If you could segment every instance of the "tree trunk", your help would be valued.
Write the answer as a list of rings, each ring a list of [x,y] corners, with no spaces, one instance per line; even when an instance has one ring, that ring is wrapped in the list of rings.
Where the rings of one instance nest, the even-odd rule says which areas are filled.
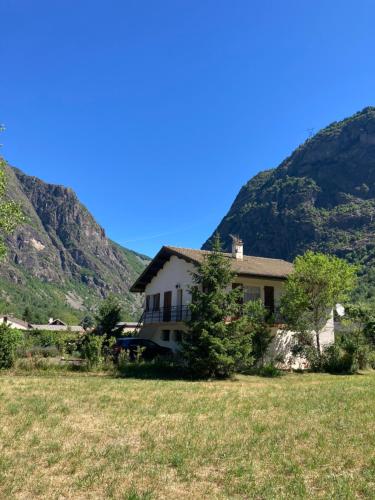
[[[319,358],[321,357],[321,353],[320,338],[320,334],[318,330],[316,330],[316,346]]]

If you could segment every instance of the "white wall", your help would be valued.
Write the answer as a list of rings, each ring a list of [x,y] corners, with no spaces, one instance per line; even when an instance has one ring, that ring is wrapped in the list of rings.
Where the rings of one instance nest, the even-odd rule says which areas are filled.
[[[260,278],[249,278],[240,276],[242,277],[236,277],[234,281],[236,283],[240,283],[244,286],[249,286],[260,287],[261,299],[264,303],[264,286],[270,286],[274,287],[274,293],[275,307],[279,306],[283,288],[283,281]]]
[[[175,256],[172,256],[169,261],[167,261],[163,267],[146,287],[145,292],[146,295],[151,295],[160,293],[160,307],[163,307],[164,296],[164,292],[168,291],[172,291],[172,307],[177,305],[177,290],[176,285],[179,285],[183,292],[183,305],[188,304],[191,300],[191,296],[188,290],[192,283],[192,278],[190,273],[196,269],[194,265],[185,261]]]
[[[9,327],[13,329],[24,330],[28,330],[28,328],[24,326],[19,324],[20,323],[15,323],[10,320],[9,321],[9,317],[6,323]],[[4,322],[4,317],[0,317],[0,324],[3,324]]]

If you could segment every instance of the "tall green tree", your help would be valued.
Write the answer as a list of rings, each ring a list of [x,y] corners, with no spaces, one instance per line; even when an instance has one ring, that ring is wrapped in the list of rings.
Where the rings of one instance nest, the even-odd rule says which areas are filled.
[[[95,324],[94,318],[89,314],[86,314],[80,323],[81,326],[86,330],[93,328]]]
[[[320,335],[330,316],[335,305],[341,302],[345,302],[356,283],[357,267],[350,264],[345,260],[329,255],[308,251],[302,256],[298,256],[294,262],[294,271],[289,275],[285,285],[284,293],[281,299],[281,311],[286,320],[288,329],[298,332],[298,338],[301,343],[315,348],[317,357],[321,359],[321,348]]]
[[[25,220],[23,212],[19,204],[10,199],[7,195],[7,186],[6,163],[2,157],[0,157],[0,260],[6,255],[7,250],[5,242],[5,236],[13,232],[15,228]],[[4,131],[4,127],[0,125],[0,132]]]
[[[97,314],[95,318],[96,322],[96,332],[107,337],[108,338],[112,336],[114,331],[116,328],[117,323],[121,321],[121,313],[122,309],[120,303],[118,299],[114,294],[110,294],[102,303]]]
[[[191,288],[192,301],[190,305],[191,319],[187,322],[188,332],[183,345],[182,355],[193,375],[199,377],[230,377],[235,371],[247,369],[253,363],[251,338],[252,334],[247,316],[242,314],[242,306],[240,298],[241,289],[232,289],[231,285],[235,276],[231,269],[230,260],[221,251],[220,239],[217,235],[214,241],[212,252],[206,255],[203,261],[192,275],[194,284]]]

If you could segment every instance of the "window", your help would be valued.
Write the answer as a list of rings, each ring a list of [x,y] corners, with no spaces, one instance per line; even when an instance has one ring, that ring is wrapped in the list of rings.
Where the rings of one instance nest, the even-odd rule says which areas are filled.
[[[160,293],[156,294],[155,294],[152,296],[153,300],[153,311],[159,311],[160,307]]]
[[[175,330],[174,333],[174,341],[176,342],[180,342],[178,343],[182,342],[182,331],[180,330]]]
[[[170,340],[170,330],[162,330],[161,339],[166,342],[169,342]]]
[[[261,291],[260,287],[252,286],[246,286],[248,287],[244,287],[244,302],[260,300],[261,296]]]

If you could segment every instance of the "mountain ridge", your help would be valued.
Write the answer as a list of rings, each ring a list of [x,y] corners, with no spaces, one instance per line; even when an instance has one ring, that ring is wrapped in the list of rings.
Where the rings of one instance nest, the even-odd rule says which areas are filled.
[[[78,320],[87,311],[93,312],[98,302],[110,293],[114,293],[120,297],[124,308],[124,318],[137,319],[140,309],[140,298],[129,293],[129,287],[136,277],[143,269],[149,259],[110,240],[86,207],[81,203],[73,189],[60,185],[47,183],[36,177],[28,175],[18,168],[6,165],[9,197],[21,204],[28,220],[16,229],[14,233],[6,238],[8,254],[0,269],[0,281],[2,292],[0,298],[0,307],[2,311],[22,314],[22,308],[29,307],[43,320],[55,313],[71,320]],[[53,300],[46,300],[51,293]]]
[[[219,232],[222,238],[224,249],[229,251],[231,243],[230,234],[238,234],[244,240],[245,252],[249,254],[291,260],[308,249],[334,254],[361,265],[370,287],[375,260],[375,107],[367,107],[352,116],[330,124],[295,149],[278,167],[258,173],[241,188],[230,208],[214,232]],[[213,234],[202,246],[205,250],[211,246]]]

